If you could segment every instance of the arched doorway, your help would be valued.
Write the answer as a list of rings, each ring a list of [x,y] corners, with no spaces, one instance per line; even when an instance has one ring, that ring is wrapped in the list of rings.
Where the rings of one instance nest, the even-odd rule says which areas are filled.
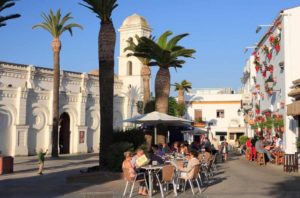
[[[70,118],[68,114],[68,113],[65,112],[61,114],[60,118],[60,122],[59,139],[59,150],[60,154],[66,154],[70,153]]]
[[[10,113],[6,110],[0,107],[0,124],[1,128],[0,133],[0,154],[7,155],[11,155],[11,124],[12,118]]]

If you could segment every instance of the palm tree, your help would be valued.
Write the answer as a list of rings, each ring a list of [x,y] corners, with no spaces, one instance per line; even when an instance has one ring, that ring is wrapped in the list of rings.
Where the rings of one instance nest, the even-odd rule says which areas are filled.
[[[100,130],[100,141],[99,166],[106,166],[107,162],[106,157],[109,147],[112,143],[113,123],[113,105],[114,95],[113,97],[114,89],[114,56],[116,37],[116,33],[113,24],[111,16],[113,11],[118,5],[116,0],[83,0],[86,4],[80,4],[94,12],[101,21],[99,33],[98,38],[98,48],[99,70],[99,84],[100,89],[99,91],[100,97],[100,116],[101,114],[100,123],[101,123]]]
[[[43,22],[33,26],[32,29],[39,27],[46,30],[51,34],[53,38],[51,46],[53,51],[54,71],[53,78],[53,116],[52,139],[52,157],[58,157],[58,136],[59,114],[59,94],[60,72],[60,58],[61,44],[60,37],[65,31],[69,31],[72,37],[73,33],[71,29],[76,27],[82,29],[83,29],[81,25],[74,23],[65,24],[67,21],[73,18],[69,12],[63,18],[59,9],[54,16],[52,9],[48,15],[44,13],[41,15],[44,20]]]
[[[151,71],[148,65],[151,59],[142,57],[137,57],[139,60],[143,65],[141,69],[141,74],[143,81],[143,112],[144,114],[144,110],[147,104],[150,100],[150,82]],[[131,53],[128,53],[127,56],[135,56],[137,44],[134,43],[133,38],[130,37],[127,41],[128,45],[129,46],[125,48],[124,51],[131,51]],[[136,35],[136,39],[138,43],[140,39],[140,37]]]
[[[187,92],[189,92],[189,91],[192,87],[191,88],[192,84],[191,83],[185,80],[184,80],[180,83],[175,83],[175,91],[178,91],[178,104],[184,104],[185,100],[184,102],[184,94],[185,90]]]
[[[5,20],[6,21],[12,19],[17,18],[21,16],[20,14],[13,14],[5,16],[0,15],[0,27],[5,26],[6,26]],[[0,12],[1,12],[6,9],[15,5],[15,2],[12,0],[0,0]]]
[[[170,31],[167,31],[161,35],[156,42],[153,39],[145,37],[141,37],[137,46],[136,47],[136,51],[134,54],[134,56],[150,59],[149,66],[160,66],[156,76],[155,81],[155,107],[156,111],[163,113],[168,113],[168,100],[170,92],[170,73],[169,68],[172,67],[177,68],[181,68],[185,61],[179,58],[183,57],[187,58],[191,58],[195,51],[194,49],[187,49],[177,44],[180,40],[189,35],[187,34],[181,34],[174,37],[168,40],[168,37],[174,34]],[[158,135],[159,142],[164,141],[165,134],[163,137]]]

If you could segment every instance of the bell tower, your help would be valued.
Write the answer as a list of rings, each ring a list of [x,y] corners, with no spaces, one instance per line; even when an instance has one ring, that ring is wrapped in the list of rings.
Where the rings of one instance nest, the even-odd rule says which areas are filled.
[[[118,74],[119,78],[123,81],[123,92],[127,92],[130,87],[136,89],[140,92],[139,94],[142,98],[143,92],[142,88],[143,84],[141,73],[142,63],[135,57],[127,57],[128,52],[124,52],[124,50],[127,46],[127,40],[131,37],[136,43],[135,36],[137,35],[140,37],[144,36],[149,37],[152,30],[149,26],[147,22],[144,17],[134,14],[125,19],[120,29],[119,28],[120,36],[120,50],[119,63]]]

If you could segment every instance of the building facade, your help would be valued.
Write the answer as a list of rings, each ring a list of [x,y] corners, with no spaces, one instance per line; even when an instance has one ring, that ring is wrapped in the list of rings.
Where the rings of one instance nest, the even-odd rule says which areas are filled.
[[[299,128],[297,119],[293,116],[287,115],[287,104],[293,103],[293,98],[288,96],[288,94],[293,86],[293,81],[300,78],[300,60],[298,47],[300,43],[300,37],[299,39],[300,29],[298,23],[300,19],[300,7],[293,8],[281,11],[268,30],[261,39],[250,57],[244,69],[244,77],[247,70],[250,74],[248,79],[244,79],[245,88],[244,93],[252,96],[252,109],[248,115],[248,122],[252,125],[253,131],[252,135],[256,134],[261,135],[271,135],[279,134],[283,139],[283,148],[286,153],[293,153],[297,151],[296,146],[296,140],[299,135]],[[269,124],[272,119],[272,126]]]
[[[205,130],[209,131],[209,139],[216,139],[221,142],[225,137],[230,144],[234,145],[237,139],[242,135],[246,134],[246,129],[244,123],[243,116],[239,112],[241,106],[242,94],[238,94],[234,93],[232,89],[228,88],[219,88],[215,89],[193,89],[185,95],[186,107],[187,111],[185,115],[187,119],[194,121],[194,126]]]
[[[52,140],[52,101],[53,69],[29,65],[11,63],[7,62],[0,62],[0,152],[5,155],[35,155],[40,148],[51,150]],[[61,71],[59,109],[60,115],[59,138],[59,148],[61,154],[68,153],[75,153],[98,152],[99,148],[100,131],[99,92],[98,73],[97,70],[89,73],[83,73],[71,71]],[[137,102],[142,100],[143,94],[142,90],[143,82],[140,73],[141,63],[134,57],[127,57],[123,50],[126,46],[126,40],[130,37],[137,35],[142,36],[150,36],[151,29],[145,19],[135,14],[125,19],[120,30],[120,46],[121,46],[118,69],[118,73],[115,77],[114,88],[114,126],[115,130],[124,128],[123,120],[134,116],[138,114]]]

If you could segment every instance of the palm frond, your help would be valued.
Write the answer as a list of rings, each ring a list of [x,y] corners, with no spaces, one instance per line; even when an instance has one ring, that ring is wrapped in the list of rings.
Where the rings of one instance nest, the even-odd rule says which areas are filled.
[[[161,48],[165,49],[165,48],[167,44],[167,38],[174,33],[170,32],[172,31],[167,31],[163,33],[159,38],[157,42],[157,43]]]
[[[71,13],[68,13],[62,17],[60,9],[58,9],[54,15],[54,12],[51,10],[50,9],[49,14],[43,13],[41,15],[44,21],[41,23],[33,26],[32,28],[34,29],[38,27],[42,28],[46,30],[55,38],[59,38],[62,33],[66,31],[68,31],[71,35],[72,37],[73,33],[72,29],[74,28],[78,28],[82,29],[84,28],[80,25],[75,23],[72,23],[66,24],[67,21],[74,18],[71,15]]]
[[[171,39],[170,40],[167,44],[166,49],[167,50],[171,50],[175,47],[177,47],[177,44],[180,40],[189,35],[188,33],[184,33],[186,34],[181,34],[176,36]]]
[[[104,22],[110,22],[112,21],[111,16],[114,9],[117,8],[118,4],[117,5],[117,0],[83,0],[85,3],[86,4],[80,3],[79,4],[87,8],[96,14],[98,18],[99,18]]]
[[[6,21],[12,19],[18,18],[22,15],[18,14],[9,14],[11,15],[3,16],[0,15],[0,27],[6,26],[6,23],[3,23]],[[2,12],[2,11],[15,5],[15,2],[12,0],[0,0],[0,12]]]

